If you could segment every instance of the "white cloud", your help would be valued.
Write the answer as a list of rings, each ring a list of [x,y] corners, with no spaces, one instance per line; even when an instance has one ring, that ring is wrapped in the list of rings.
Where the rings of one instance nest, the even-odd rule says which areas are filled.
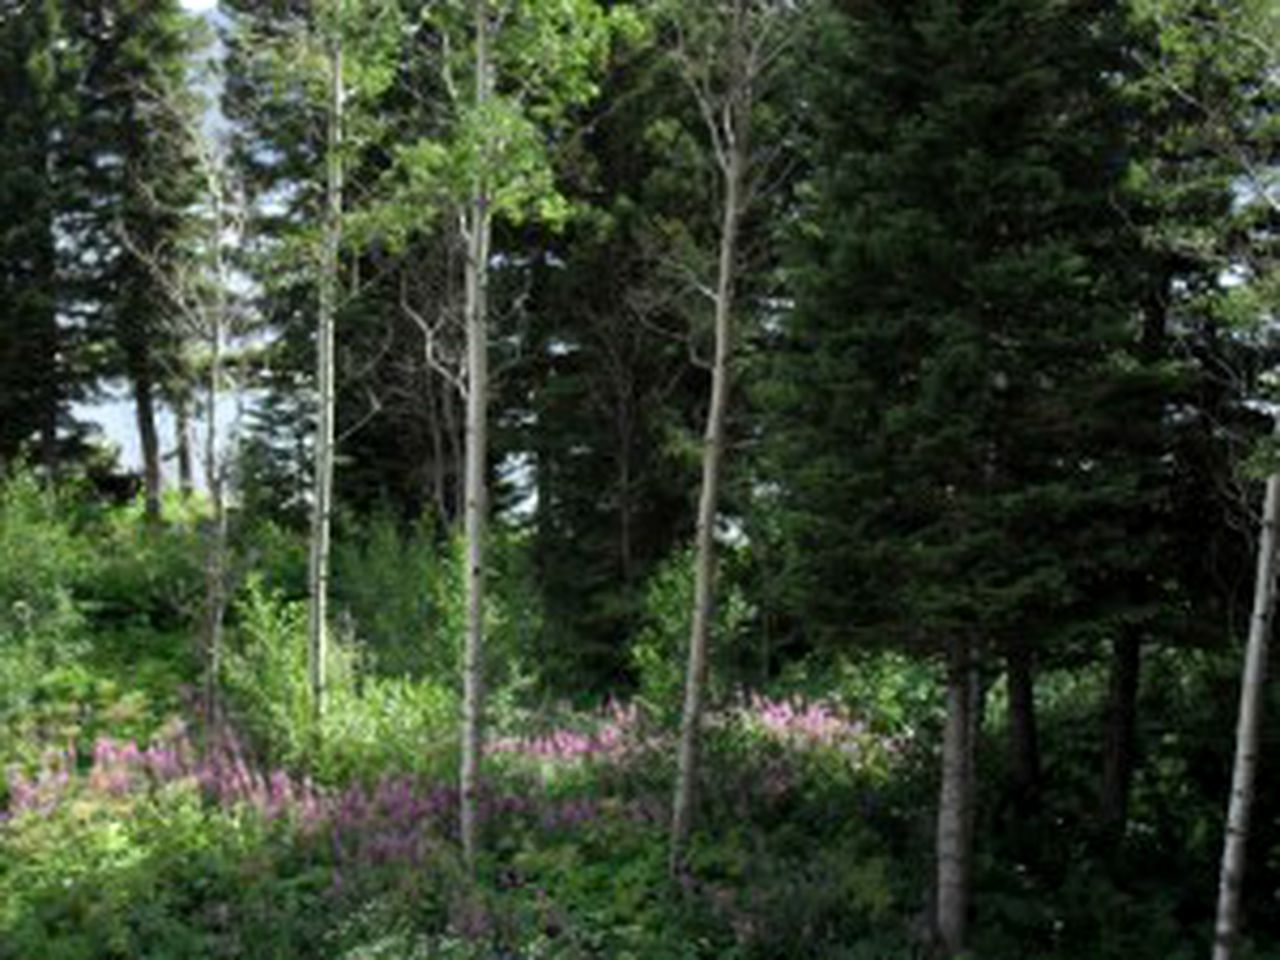
[[[186,10],[194,12],[204,12],[214,9],[217,5],[217,0],[182,0],[182,5]]]

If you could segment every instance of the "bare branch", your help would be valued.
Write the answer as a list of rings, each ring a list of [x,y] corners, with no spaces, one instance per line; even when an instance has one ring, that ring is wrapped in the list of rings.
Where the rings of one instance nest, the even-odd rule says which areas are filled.
[[[349,439],[356,434],[380,415],[383,410],[382,402],[372,388],[366,386],[365,394],[370,406],[365,414],[355,423],[338,435],[334,442],[336,447],[340,447]]]
[[[434,324],[412,305],[409,299],[406,276],[402,275],[400,298],[401,309],[418,327],[423,334],[424,358],[426,364],[447,382],[463,398],[468,394],[464,376],[460,372],[461,360],[455,355],[452,365],[445,357],[444,351],[440,348],[440,333],[449,321],[446,309],[441,309],[439,318]]]

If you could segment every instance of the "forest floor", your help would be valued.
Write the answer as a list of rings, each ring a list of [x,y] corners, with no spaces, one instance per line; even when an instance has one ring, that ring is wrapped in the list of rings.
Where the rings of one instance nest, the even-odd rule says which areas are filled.
[[[704,825],[692,854],[690,878],[675,890],[666,878],[665,830],[670,790],[670,736],[632,704],[541,720],[539,732],[498,735],[491,744],[490,774],[481,803],[486,848],[477,892],[468,892],[455,846],[457,794],[448,770],[383,771],[320,781],[310,773],[268,764],[252,738],[226,724],[210,732],[198,724],[192,658],[172,654],[191,646],[188,635],[134,632],[101,635],[89,656],[46,675],[26,712],[9,718],[6,821],[0,832],[0,957],[630,957],[825,956],[815,945],[848,935],[850,914],[862,917],[864,938],[882,923],[896,928],[893,849],[883,841],[895,817],[883,792],[884,781],[910,747],[904,738],[880,736],[822,704],[755,698],[718,713],[710,730],[708,763],[717,771],[704,796]]]
[[[683,882],[667,877],[667,824],[673,773],[673,673],[648,676],[626,698],[580,709],[545,700],[516,670],[495,682],[482,808],[484,848],[476,884],[467,883],[456,844],[456,698],[449,683],[372,671],[349,639],[335,642],[333,700],[318,724],[307,702],[303,606],[283,573],[247,577],[231,612],[220,723],[201,723],[197,616],[202,587],[196,523],[151,530],[126,511],[59,515],[30,491],[7,492],[0,511],[0,960],[90,960],[94,958],[609,958],[613,960],[884,960],[923,956],[940,718],[933,666],[889,654],[815,664],[755,692],[717,688],[707,733],[697,828]],[[1177,960],[1206,954],[1229,739],[1230,688],[1231,658],[1189,652],[1149,662],[1143,705],[1144,760],[1135,783],[1129,830],[1120,842],[1096,829],[1096,780],[1104,675],[1078,669],[1043,675],[1039,685],[1046,784],[1038,812],[1017,805],[1004,767],[1003,690],[992,688],[981,747],[973,956],[985,960]],[[1280,957],[1280,931],[1265,906],[1280,870],[1271,780],[1262,784],[1246,958]],[[261,571],[295,570],[299,544],[263,535],[252,550]]]

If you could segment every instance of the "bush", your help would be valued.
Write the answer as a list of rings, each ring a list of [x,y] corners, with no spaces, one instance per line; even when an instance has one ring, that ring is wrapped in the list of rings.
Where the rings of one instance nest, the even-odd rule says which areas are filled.
[[[139,510],[96,508],[70,488],[52,492],[21,473],[0,487],[0,765],[29,765],[47,746],[89,742],[106,728],[128,736],[147,737],[180,707],[178,690],[195,678],[196,668],[192,641],[169,632],[186,625],[200,575],[192,526],[147,530]]]
[[[374,670],[389,675],[454,677],[458,664],[458,642],[463,625],[456,621],[461,611],[449,593],[454,589],[450,555],[439,547],[430,521],[424,520],[405,533],[388,513],[381,513],[352,533],[338,538],[333,551],[333,604],[351,619],[353,627],[370,652]]]
[[[944,714],[943,693],[945,688],[940,665],[935,662],[890,651],[874,651],[855,656],[836,655],[814,656],[794,664],[786,670],[777,686],[783,691],[813,699],[829,697],[839,702],[846,711],[862,720],[876,732],[892,735],[910,735],[923,730],[940,729]]]
[[[645,590],[643,624],[630,650],[630,658],[638,679],[638,696],[641,703],[656,716],[672,722],[677,716],[682,702],[695,582],[693,550],[685,548],[667,559],[652,576]],[[712,629],[709,680],[712,702],[725,700],[743,673],[737,667],[747,627],[753,616],[753,610],[742,589],[729,576],[722,576]],[[732,568],[733,554],[726,548],[721,549],[725,556],[722,566]]]
[[[139,508],[132,507],[104,512],[82,536],[86,543],[91,538],[97,559],[93,576],[84,582],[81,593],[96,622],[122,626],[174,632],[187,630],[199,618],[204,598],[204,565],[206,550],[196,505],[190,505],[162,527],[148,522]]]
[[[117,669],[106,669],[89,654],[42,672],[30,685],[24,708],[12,712],[0,722],[0,770],[13,766],[30,771],[48,749],[62,749],[72,744],[85,752],[99,735],[107,734],[142,741],[154,736],[180,709],[179,691],[187,678],[168,658],[138,655],[138,646],[145,641],[136,634],[118,640],[109,639],[107,643],[119,643],[132,655],[126,661],[120,653]],[[172,637],[159,637],[156,646],[172,644]],[[1,667],[8,658],[0,658]]]
[[[254,572],[260,579],[263,585],[289,599],[303,598],[307,595],[308,547],[306,538],[295,531],[273,521],[249,516],[246,523],[237,523],[232,532],[237,552],[243,556],[245,568]]]
[[[368,654],[368,667],[379,674],[433,679],[441,685],[454,686],[461,674],[461,654],[466,626],[466,603],[463,574],[466,550],[459,536],[442,542],[427,519],[405,531],[386,513],[370,520],[358,535],[341,538],[334,550],[334,603],[349,619],[350,627]],[[541,634],[543,621],[540,600],[529,564],[527,544],[519,534],[498,527],[491,531],[487,557],[489,572],[486,583],[486,653],[488,686],[500,696],[527,670]]]
[[[328,699],[324,716],[317,722],[312,706],[307,667],[306,606],[301,602],[289,602],[252,579],[237,607],[238,633],[225,661],[225,687],[239,721],[272,756],[291,767],[308,770],[324,783],[341,783],[355,776],[367,780],[389,770],[432,773],[451,768],[456,742],[456,698],[451,687],[430,679],[380,676],[363,668],[362,649],[352,638],[336,631],[329,637],[327,670]]]
[[[205,803],[194,778],[132,788],[73,775],[57,802],[23,813],[0,828],[0,960],[97,960],[132,957],[169,958],[319,956],[330,919],[325,900],[330,874],[285,820],[272,821],[240,808],[221,809]]]
[[[29,703],[41,677],[62,664],[71,662],[83,649],[84,615],[75,595],[92,570],[92,558],[86,541],[77,537],[63,516],[59,496],[40,487],[30,475],[19,474],[0,487],[0,719]]]

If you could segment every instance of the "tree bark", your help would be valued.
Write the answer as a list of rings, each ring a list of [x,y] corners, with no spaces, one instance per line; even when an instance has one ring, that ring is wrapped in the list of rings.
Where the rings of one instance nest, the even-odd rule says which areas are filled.
[[[137,358],[133,365],[133,384],[136,422],[138,429],[142,460],[146,518],[152,522],[158,522],[161,517],[162,480],[160,447],[155,415],[154,384],[145,358]]]
[[[487,186],[482,176],[476,182],[469,215],[468,254],[466,264],[465,316],[467,348],[466,485],[465,499],[467,627],[464,656],[463,711],[460,789],[460,823],[464,862],[469,877],[474,880],[478,850],[477,793],[483,754],[485,536],[487,524],[487,398],[488,386],[487,303],[491,224]],[[489,98],[491,84],[488,45],[487,0],[475,0],[475,96],[479,106]]]
[[[1127,823],[1129,801],[1136,757],[1137,698],[1140,684],[1141,662],[1141,642],[1136,635],[1126,632],[1116,636],[1113,641],[1104,747],[1101,799],[1102,820],[1106,835],[1113,840],[1124,835]]]
[[[677,780],[674,794],[669,867],[673,877],[684,871],[684,856],[692,826],[711,628],[713,620],[716,564],[715,532],[725,440],[732,341],[732,310],[746,145],[745,115],[739,119],[738,139],[727,158],[714,318],[715,349],[712,370],[712,389],[704,439],[702,479],[695,544],[695,586],[678,757]]]
[[[1269,638],[1275,598],[1276,523],[1280,516],[1280,472],[1268,476],[1258,548],[1254,600],[1241,686],[1233,775],[1222,859],[1212,960],[1231,960],[1238,934],[1241,896],[1251,809],[1260,743],[1260,731]]]
[[[217,291],[211,319],[210,340],[210,358],[206,391],[207,418],[204,455],[206,476],[212,508],[211,531],[206,560],[205,647],[206,660],[205,701],[206,724],[211,731],[217,726],[219,713],[219,684],[226,603],[226,580],[228,537],[228,519],[225,500],[225,476],[220,455],[217,417],[221,386],[223,345],[226,311],[226,285],[228,281],[220,245],[218,249]],[[191,485],[189,439],[185,421],[186,399],[180,403],[179,465],[182,473],[184,454],[186,460],[184,493],[189,493]],[[221,184],[215,184],[215,219],[214,244],[222,243]]]
[[[1008,724],[1014,784],[1019,803],[1024,809],[1033,810],[1038,809],[1040,798],[1041,768],[1035,698],[1033,654],[1026,643],[1020,640],[1013,640],[1006,645],[1006,664],[1008,687]]]
[[[192,464],[190,410],[188,398],[183,390],[178,395],[174,402],[175,428],[175,443],[179,488],[184,499],[190,499],[194,489]]]
[[[975,728],[978,717],[978,705],[974,682],[971,644],[968,640],[955,639],[949,644],[947,678],[946,709],[936,843],[937,892],[936,903],[936,929],[938,941],[946,956],[956,956],[963,952],[966,939],[970,897],[974,795]]]
[[[325,707],[331,524],[334,462],[335,380],[334,344],[343,199],[342,131],[344,102],[343,77],[343,47],[339,29],[335,26],[329,49],[330,88],[327,116],[326,185],[323,255],[319,280],[319,308],[317,342],[318,419],[316,428],[312,523],[309,564],[309,593],[308,628],[309,678],[315,717],[322,717]]]

